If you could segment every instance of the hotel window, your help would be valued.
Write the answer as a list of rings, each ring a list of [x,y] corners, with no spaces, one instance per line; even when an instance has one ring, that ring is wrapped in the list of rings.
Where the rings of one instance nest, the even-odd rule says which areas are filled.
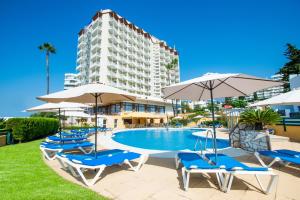
[[[131,112],[133,110],[133,106],[132,103],[126,103],[125,101],[124,106],[124,111],[127,112]]]
[[[155,111],[155,106],[153,105],[148,105],[147,108],[147,112],[149,112],[154,113]]]
[[[159,108],[159,113],[165,113],[165,107],[161,106]]]
[[[111,106],[111,112],[112,114],[116,114],[120,112],[120,104],[114,104],[112,105]]]
[[[137,107],[137,111],[140,112],[145,112],[145,105],[143,104],[138,104]]]

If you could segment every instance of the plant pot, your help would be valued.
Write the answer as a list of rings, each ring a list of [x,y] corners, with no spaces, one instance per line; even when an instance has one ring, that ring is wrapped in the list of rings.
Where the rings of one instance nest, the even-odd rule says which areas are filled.
[[[263,130],[263,124],[260,122],[256,122],[255,125],[255,130]]]

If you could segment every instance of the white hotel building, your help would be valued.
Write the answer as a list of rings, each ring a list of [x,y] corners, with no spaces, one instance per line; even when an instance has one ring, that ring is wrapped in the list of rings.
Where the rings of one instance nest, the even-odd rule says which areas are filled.
[[[162,88],[169,84],[177,83],[180,81],[179,70],[179,64],[175,69],[170,71],[170,80],[168,80],[168,76],[165,65],[175,58],[179,59],[178,52],[174,49],[167,46],[166,42],[160,40],[128,21],[111,10],[103,10],[96,13],[89,24],[79,32],[78,42],[77,61],[78,78],[81,84],[93,83],[97,82],[106,84],[142,96],[162,97]]]
[[[174,69],[169,71],[170,81],[165,65],[169,63],[175,58],[179,59],[178,52],[174,49],[167,46],[166,42],[160,40],[128,21],[111,10],[103,10],[96,13],[93,17],[91,22],[79,32],[78,37],[77,59],[76,68],[79,74],[65,74],[65,89],[89,83],[101,83],[122,89],[137,95],[137,102],[113,102],[109,104],[99,106],[97,110],[99,114],[106,115],[102,125],[115,128],[153,126],[160,126],[167,121],[167,115],[172,115],[172,107],[170,102],[166,102],[161,99],[162,95],[162,88],[168,85],[180,82],[179,71],[179,65]]]

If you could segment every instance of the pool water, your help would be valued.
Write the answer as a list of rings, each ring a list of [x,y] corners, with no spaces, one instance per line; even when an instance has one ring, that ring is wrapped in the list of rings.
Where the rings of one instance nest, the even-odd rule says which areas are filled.
[[[145,149],[156,150],[174,151],[188,149],[193,151],[196,141],[198,137],[193,136],[191,133],[201,131],[201,129],[170,129],[168,130],[164,128],[162,129],[145,129],[127,130],[115,133],[113,139],[113,140],[119,143],[126,145]],[[225,148],[229,146],[228,140],[221,139],[217,139],[217,149]],[[213,148],[213,140],[209,137],[207,144],[207,148]],[[202,141],[203,146],[204,146],[206,138],[202,137],[198,138]],[[197,145],[197,150],[200,150],[200,145]]]

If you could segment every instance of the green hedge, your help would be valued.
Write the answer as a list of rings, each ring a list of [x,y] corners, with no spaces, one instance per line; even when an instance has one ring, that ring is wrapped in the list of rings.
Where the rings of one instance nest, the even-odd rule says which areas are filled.
[[[54,134],[58,131],[59,123],[57,119],[49,118],[12,118],[6,121],[6,129],[12,131],[13,138],[21,142],[22,141],[29,141],[47,136]]]

